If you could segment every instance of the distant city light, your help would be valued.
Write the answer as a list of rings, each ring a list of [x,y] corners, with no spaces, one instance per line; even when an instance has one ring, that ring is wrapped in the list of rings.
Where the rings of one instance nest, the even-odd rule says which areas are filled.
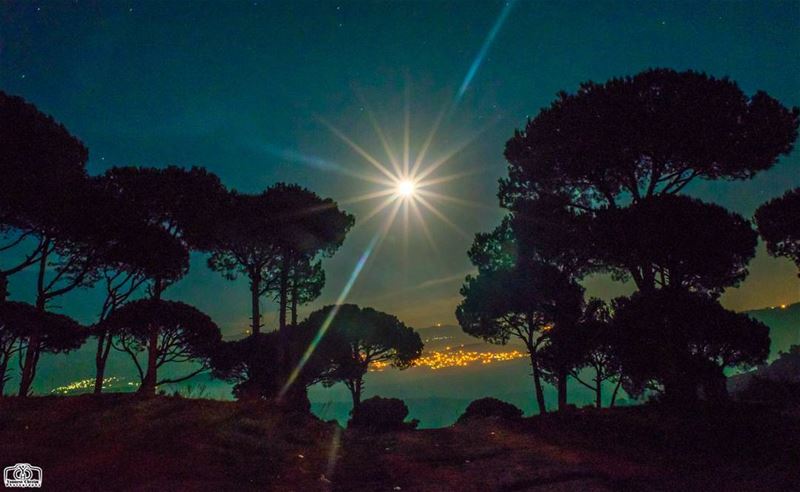
[[[466,367],[473,364],[487,365],[496,362],[500,362],[513,360],[525,357],[525,353],[517,350],[506,352],[489,352],[465,351],[462,344],[461,348],[454,350],[448,347],[443,351],[434,351],[417,359],[414,364],[415,367],[426,367],[432,370],[436,370],[453,367]],[[370,365],[370,372],[381,372],[391,364],[384,362],[376,362]]]

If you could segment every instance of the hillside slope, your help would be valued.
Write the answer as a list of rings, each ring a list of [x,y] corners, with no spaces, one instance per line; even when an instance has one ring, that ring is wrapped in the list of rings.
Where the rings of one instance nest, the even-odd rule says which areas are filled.
[[[488,419],[441,429],[368,434],[356,432],[309,417],[284,414],[269,405],[162,397],[143,400],[131,395],[74,396],[0,400],[0,464],[27,462],[43,468],[44,490],[183,490],[364,491],[387,490],[419,491],[584,490],[787,490],[800,479],[800,415],[760,408],[735,406],[709,412],[701,409],[682,416],[650,406],[599,411],[583,411],[506,422]]]

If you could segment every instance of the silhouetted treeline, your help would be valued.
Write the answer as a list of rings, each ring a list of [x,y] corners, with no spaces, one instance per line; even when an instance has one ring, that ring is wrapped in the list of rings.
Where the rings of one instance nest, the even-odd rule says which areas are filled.
[[[575,95],[563,92],[505,144],[509,175],[500,181],[499,200],[509,213],[495,232],[477,235],[469,255],[479,274],[467,277],[456,314],[465,332],[498,344],[512,337],[522,340],[530,355],[535,391],[540,413],[546,410],[540,379],[552,380],[558,389],[558,409],[566,409],[568,377],[595,389],[597,406],[602,405],[601,382],[615,382],[612,404],[621,385],[633,397],[652,390],[675,403],[690,403],[700,397],[712,399],[726,398],[725,367],[749,367],[765,361],[769,347],[768,327],[759,322],[724,309],[717,301],[722,292],[745,279],[758,239],[748,219],[719,206],[680,194],[695,180],[745,180],[772,167],[780,156],[790,153],[797,135],[799,109],[785,107],[762,91],[747,97],[734,82],[695,72],[651,69],[631,77],[583,83]],[[771,253],[798,261],[800,230],[797,189],[759,209],[756,220]],[[632,280],[638,291],[630,297],[617,299],[609,305],[585,297],[580,281],[594,273],[609,273],[617,280]],[[595,380],[587,383],[581,370],[590,366]]]
[[[129,355],[140,379],[139,393],[154,395],[160,385],[184,381],[213,367],[215,374],[235,382],[238,397],[282,398],[307,407],[306,386],[318,382],[345,381],[359,403],[364,374],[371,362],[381,361],[405,368],[423,349],[418,335],[393,316],[354,306],[328,307],[299,323],[298,308],[318,298],[326,280],[320,259],[336,253],[355,220],[334,202],[297,185],[278,183],[255,195],[227,189],[216,175],[200,167],[115,167],[96,177],[86,174],[87,148],[61,125],[22,99],[0,92],[0,232],[6,241],[0,248],[0,395],[11,374],[11,359],[20,359],[19,396],[29,395],[41,353],[75,350],[91,336],[96,342],[95,393],[102,391],[106,365],[112,349]],[[209,267],[231,280],[242,274],[249,280],[252,313],[249,336],[236,342],[222,342],[220,330],[208,316],[186,303],[164,300],[165,291],[188,273],[190,251],[206,253]],[[105,295],[95,323],[85,328],[66,316],[53,313],[53,301],[74,289],[101,286]],[[10,277],[26,269],[36,269],[35,306],[8,300]],[[275,332],[262,334],[260,303],[265,297],[278,303],[279,324]],[[170,363],[188,363],[186,375],[159,378],[159,369]],[[331,311],[342,311],[335,320],[326,320]]]

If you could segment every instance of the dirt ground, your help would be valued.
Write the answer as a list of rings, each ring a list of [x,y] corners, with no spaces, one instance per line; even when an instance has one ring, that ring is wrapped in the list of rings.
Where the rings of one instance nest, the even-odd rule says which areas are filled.
[[[141,400],[132,395],[0,399],[0,466],[26,462],[43,468],[44,490],[122,490],[445,491],[768,490],[800,490],[800,415],[772,409],[735,407],[678,415],[655,408],[631,408],[534,417],[513,422],[485,419],[447,428],[373,434],[344,429],[309,417],[280,413],[268,405],[163,397]]]

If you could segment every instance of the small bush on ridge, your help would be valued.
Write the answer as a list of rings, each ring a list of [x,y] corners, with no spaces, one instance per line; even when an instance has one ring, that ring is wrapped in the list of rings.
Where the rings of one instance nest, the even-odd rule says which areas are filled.
[[[463,414],[459,417],[458,422],[462,422],[474,418],[496,417],[504,419],[519,419],[522,415],[522,411],[515,405],[490,397],[475,400],[470,403]]]
[[[393,398],[383,398],[378,396],[374,396],[361,402],[348,423],[348,427],[355,428],[361,428],[373,431],[387,431],[414,428],[418,425],[418,421],[405,422],[408,412],[408,408],[402,400]]]

